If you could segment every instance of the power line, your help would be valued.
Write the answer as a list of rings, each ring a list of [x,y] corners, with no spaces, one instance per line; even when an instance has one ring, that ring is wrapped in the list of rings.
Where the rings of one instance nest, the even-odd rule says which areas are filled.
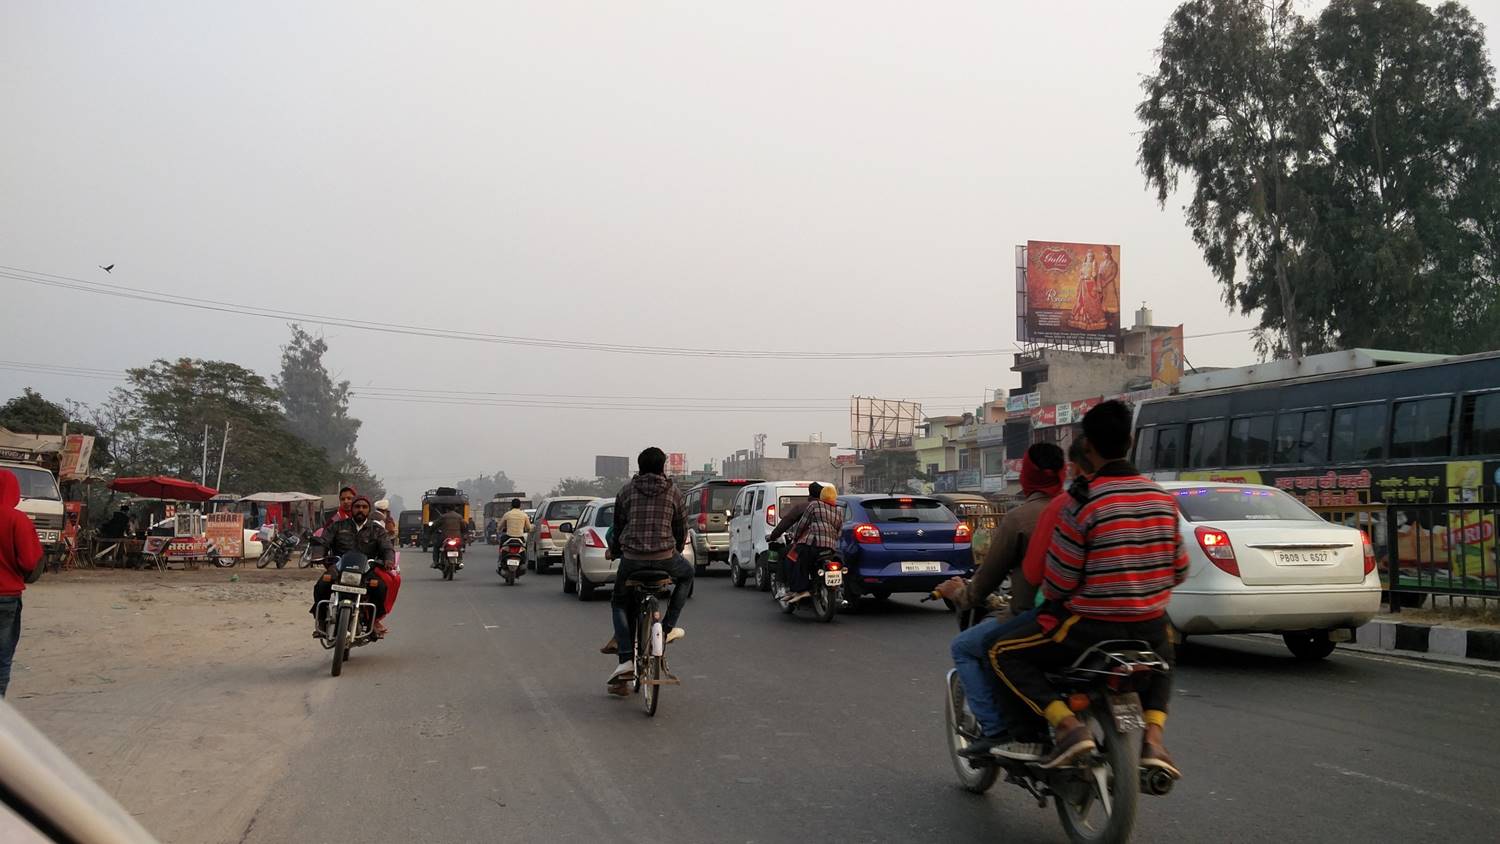
[[[503,335],[389,322],[327,317],[244,304],[131,287],[0,265],[0,277],[52,288],[201,310],[382,333],[494,344],[646,356],[803,360],[858,360],[981,357],[1013,354],[1009,349],[983,349],[825,352],[766,349],[722,349],[667,346],[641,346],[617,343]]]

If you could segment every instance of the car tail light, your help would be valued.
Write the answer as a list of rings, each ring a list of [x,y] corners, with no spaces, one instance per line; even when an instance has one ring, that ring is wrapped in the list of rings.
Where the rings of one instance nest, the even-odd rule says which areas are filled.
[[[882,542],[881,532],[875,525],[867,523],[863,523],[853,527],[853,534],[856,541],[860,544],[878,544]]]
[[[706,532],[708,527],[708,516],[706,512],[700,512],[697,518],[696,526],[698,531],[702,532]]]
[[[1199,527],[1196,531],[1196,538],[1205,554],[1216,567],[1229,574],[1239,577],[1240,573],[1235,554],[1228,534],[1221,530],[1208,527]]]
[[[967,523],[959,522],[956,527],[955,532],[955,543],[962,544],[971,543],[972,539],[972,529]]]
[[[539,538],[550,540],[552,539],[552,534],[550,526],[544,522],[540,527]]]
[[[1368,575],[1376,570],[1377,562],[1372,543],[1368,534],[1361,530],[1363,547],[1364,574]]]
[[[766,514],[766,522],[768,526],[774,527],[777,521],[777,507],[775,504],[767,505]]]
[[[585,531],[586,543],[589,547],[596,548],[605,548],[606,546],[596,530],[590,528]]]

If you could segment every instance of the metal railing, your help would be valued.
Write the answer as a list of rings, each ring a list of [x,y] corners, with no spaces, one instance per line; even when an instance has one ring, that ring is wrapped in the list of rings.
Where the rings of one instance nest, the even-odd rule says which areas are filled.
[[[1500,599],[1500,535],[1500,502],[1365,504],[1312,508],[1329,521],[1362,529],[1372,540],[1383,585],[1390,592],[1390,611],[1399,612],[1405,601],[1427,595],[1442,595],[1467,598]]]

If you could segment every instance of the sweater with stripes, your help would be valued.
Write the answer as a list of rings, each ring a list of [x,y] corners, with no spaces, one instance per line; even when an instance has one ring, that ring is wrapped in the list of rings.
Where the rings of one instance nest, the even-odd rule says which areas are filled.
[[[1046,599],[1063,603],[1072,614],[1107,622],[1140,622],[1163,616],[1173,587],[1185,579],[1189,562],[1179,534],[1178,507],[1171,496],[1123,459],[1103,466],[1089,484],[1086,502],[1074,499],[1064,506],[1049,544],[1043,588]]]

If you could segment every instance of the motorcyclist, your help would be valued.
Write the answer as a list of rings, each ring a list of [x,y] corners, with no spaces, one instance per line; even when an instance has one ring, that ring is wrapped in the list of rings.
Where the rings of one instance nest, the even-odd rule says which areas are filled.
[[[446,539],[457,538],[463,543],[463,528],[464,520],[462,514],[456,509],[447,509],[435,522],[435,531],[438,537],[434,544],[432,568],[439,568]],[[460,561],[459,568],[464,567]]]
[[[820,490],[818,500],[808,502],[802,516],[790,531],[794,538],[795,547],[790,557],[788,594],[781,599],[788,605],[810,597],[811,575],[821,550],[836,550],[844,518],[836,505],[837,491],[832,484],[823,484]]]
[[[517,498],[511,501],[509,510],[499,519],[496,529],[498,533],[499,558],[503,563],[505,543],[512,538],[521,539],[523,542],[533,527],[531,519],[525,512],[521,505],[521,501]],[[517,575],[524,575],[525,567],[521,566]]]
[[[395,552],[385,525],[371,518],[371,503],[366,496],[357,496],[351,501],[351,517],[335,520],[323,533],[312,540],[308,553],[313,555],[313,560],[322,559],[330,571],[334,563],[344,554],[351,551],[362,553],[381,570],[381,575],[369,578],[369,600],[376,606],[375,633],[384,637],[388,632],[382,620],[388,612],[386,573],[394,566]],[[313,607],[309,611],[315,615],[318,602],[330,599],[332,582],[326,574],[315,583]]]
[[[822,484],[815,482],[809,484],[807,499],[790,508],[781,516],[773,530],[767,537],[767,545],[775,543],[802,518],[809,504],[813,501],[819,500]],[[776,598],[781,600],[787,593],[787,585],[790,581],[788,554],[782,552],[778,561],[780,586]]]
[[[325,532],[338,520],[349,518],[352,514],[351,508],[353,500],[357,497],[358,493],[351,485],[340,488],[339,495],[339,509],[325,521],[323,528]]]
[[[1090,410],[1082,420],[1082,446],[1095,470],[1093,477],[1074,482],[1060,511],[1057,529],[1050,535],[1042,592],[1045,602],[1034,617],[995,643],[989,651],[992,665],[1013,694],[1002,696],[1008,728],[1014,737],[1050,724],[1055,736],[1051,753],[1023,755],[998,748],[999,755],[1038,762],[1043,769],[1057,768],[1097,748],[1089,727],[1081,722],[1046,677],[1046,671],[1069,664],[1092,645],[1109,640],[1142,640],[1169,664],[1175,660],[1165,610],[1172,589],[1186,578],[1188,561],[1178,528],[1179,512],[1174,498],[1140,473],[1126,458],[1131,441],[1132,411],[1120,401],[1107,401]],[[1181,777],[1162,741],[1171,689],[1171,674],[1155,676],[1140,694],[1146,725],[1140,765],[1162,769],[1175,778]]]
[[[393,565],[387,571],[388,588],[386,594],[384,609],[387,615],[393,610],[402,582],[399,566],[399,544],[398,540],[399,532],[398,523],[392,516],[390,512],[390,504],[386,498],[375,502],[375,519],[383,522],[389,539],[393,546],[395,556]]]
[[[1051,502],[1062,495],[1064,468],[1062,451],[1052,443],[1036,443],[1029,448],[1022,459],[1021,486],[1026,499],[1004,515],[986,555],[972,579],[952,578],[934,591],[965,609],[985,606],[991,593],[1010,575],[1010,605],[1004,617],[991,617],[968,628],[952,641],[951,652],[960,680],[983,736],[961,751],[962,755],[981,759],[1006,742],[1005,723],[997,701],[1004,692],[988,661],[988,648],[1034,614],[1036,586],[1022,575],[1021,564],[1030,546],[1044,547],[1049,539],[1038,531],[1041,516]],[[1075,464],[1082,460],[1081,441],[1075,441]]]
[[[687,537],[684,499],[680,491],[665,474],[666,455],[660,448],[649,447],[638,455],[638,473],[618,492],[615,502],[613,531],[608,537],[608,555],[619,561],[611,601],[615,649],[620,663],[607,681],[610,693],[622,696],[628,694],[634,677],[634,643],[630,633],[630,596],[624,585],[633,572],[650,569],[666,570],[672,577],[674,588],[662,625],[667,643],[681,639],[686,633],[678,624],[693,580],[693,567],[681,554]]]

